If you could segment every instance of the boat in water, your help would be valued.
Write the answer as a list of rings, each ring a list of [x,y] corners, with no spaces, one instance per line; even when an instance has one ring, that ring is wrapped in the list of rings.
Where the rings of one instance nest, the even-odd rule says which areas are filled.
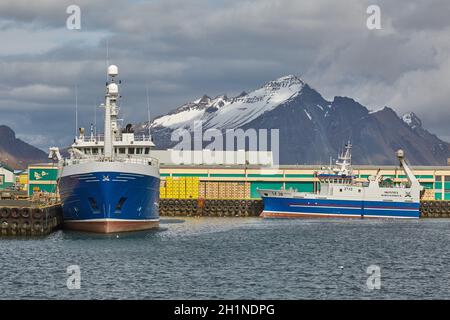
[[[131,124],[121,129],[118,118],[119,110],[118,102],[120,82],[116,80],[118,69],[114,64],[108,67],[108,81],[106,87],[105,103],[100,106],[104,108],[104,135],[97,135],[91,127],[91,134],[86,136],[83,128],[79,129],[79,134],[69,150],[70,158],[62,159],[57,148],[51,148],[49,157],[59,159],[59,168],[58,184],[63,210],[63,224],[65,228],[76,230],[103,233],[111,233],[144,230],[159,226],[159,189],[160,181],[158,160],[150,157],[150,150],[154,145],[150,135],[135,136]]]
[[[420,195],[423,189],[407,164],[402,150],[398,150],[396,154],[402,168],[406,174],[407,182],[395,183],[382,177],[379,170],[376,176],[369,176],[367,181],[359,182],[353,174],[351,164],[351,143],[345,145],[345,151],[340,154],[335,167],[320,171],[316,173],[321,189],[316,193],[306,193],[293,190],[279,190],[259,189],[258,192],[263,199],[264,207],[261,217],[274,218],[283,217],[287,218],[310,217],[320,217],[371,218],[419,218]]]

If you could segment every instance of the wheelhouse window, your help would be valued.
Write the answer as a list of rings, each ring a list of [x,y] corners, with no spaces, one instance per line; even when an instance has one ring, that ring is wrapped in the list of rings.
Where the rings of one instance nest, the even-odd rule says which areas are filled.
[[[125,148],[119,148],[118,151],[119,149],[119,154],[125,154]]]
[[[150,148],[146,147],[148,148],[145,148],[145,154],[148,155],[150,151]]]
[[[129,154],[135,154],[135,148],[129,148],[128,151]]]
[[[136,154],[142,154],[143,149],[141,148],[136,148]]]

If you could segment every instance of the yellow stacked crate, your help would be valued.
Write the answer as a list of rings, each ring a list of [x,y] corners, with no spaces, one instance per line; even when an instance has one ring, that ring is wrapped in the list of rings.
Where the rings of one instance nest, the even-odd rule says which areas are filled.
[[[170,181],[171,177],[166,177],[165,180],[166,197],[166,198],[170,198]]]
[[[186,198],[191,199],[198,199],[199,195],[199,181],[198,177],[187,177],[186,180]]]
[[[184,189],[182,187],[182,180],[181,178],[177,178],[175,184],[175,189],[176,187],[175,193],[178,195],[175,197],[179,198],[182,198],[184,194]]]
[[[181,177],[178,181],[178,197],[181,199],[185,199],[186,197],[186,179],[185,177]]]
[[[180,178],[175,176],[172,182],[173,186],[173,194],[174,198],[180,198]]]
[[[162,199],[166,198],[166,184],[165,180],[162,180],[161,178],[160,183],[160,198]]]
[[[161,189],[160,187],[160,198],[162,199],[166,198],[166,190],[163,186]]]
[[[198,191],[199,197],[204,199],[205,197],[206,199],[206,182],[202,181],[203,182],[199,182]]]
[[[166,197],[169,198],[177,198],[178,196],[177,188],[176,187],[176,183],[173,177],[167,177],[166,180]]]
[[[185,180],[185,195],[187,199],[193,198],[192,197],[192,177],[186,177]]]
[[[179,179],[173,179],[172,182],[172,198],[177,198],[179,197],[178,180]]]
[[[192,195],[194,199],[198,199],[199,197],[199,178],[197,177],[193,177],[192,182]]]

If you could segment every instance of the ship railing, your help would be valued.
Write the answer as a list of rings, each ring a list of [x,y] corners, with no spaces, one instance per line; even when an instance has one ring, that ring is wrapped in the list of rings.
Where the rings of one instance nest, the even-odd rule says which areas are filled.
[[[134,135],[133,140],[131,141],[142,142],[151,142],[152,140],[151,135]],[[119,135],[114,138],[114,141],[120,142],[123,141],[123,136],[121,135]]]
[[[99,142],[103,142],[104,140],[104,136],[102,133],[101,135],[89,136],[81,136],[76,138],[78,143],[79,142],[94,142],[92,143]],[[132,141],[143,142],[151,142],[152,140],[151,135],[147,135],[143,134],[145,135],[136,135],[134,136]],[[113,137],[113,140],[119,142],[123,141],[123,137],[121,133],[119,136]]]
[[[153,165],[159,166],[159,160],[155,158],[151,157],[130,157],[126,156],[128,157],[121,157],[115,158],[114,162],[115,161],[118,161],[126,163],[146,164],[151,164],[149,165],[155,166]]]
[[[141,164],[153,166],[159,166],[159,160],[155,158],[151,157],[132,157],[126,156],[124,157],[115,157],[111,158],[101,157],[91,157],[72,159],[65,159],[62,164],[64,166],[79,164],[89,163],[96,162],[119,162],[126,163]]]
[[[135,141],[152,141],[152,139],[150,135],[135,135],[134,138]]]
[[[103,142],[104,140],[104,135],[96,135],[94,136],[85,136],[79,137],[77,138],[77,142],[94,142],[92,143],[99,142]]]

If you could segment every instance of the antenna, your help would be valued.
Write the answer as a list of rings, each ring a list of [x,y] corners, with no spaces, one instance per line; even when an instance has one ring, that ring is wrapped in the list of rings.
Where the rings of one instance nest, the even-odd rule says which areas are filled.
[[[96,115],[97,111],[97,107],[95,103],[94,106],[94,137],[98,136],[97,135],[97,117]]]
[[[147,84],[146,90],[147,106],[148,125],[148,129],[149,139],[151,138],[150,119],[150,106],[149,97],[148,86]]]
[[[76,134],[76,138],[78,135],[78,88],[76,84],[75,87],[75,118]]]
[[[106,68],[110,67],[109,66],[109,40],[107,37],[106,42]],[[106,80],[108,83],[108,75],[109,77],[108,72],[106,76]]]

